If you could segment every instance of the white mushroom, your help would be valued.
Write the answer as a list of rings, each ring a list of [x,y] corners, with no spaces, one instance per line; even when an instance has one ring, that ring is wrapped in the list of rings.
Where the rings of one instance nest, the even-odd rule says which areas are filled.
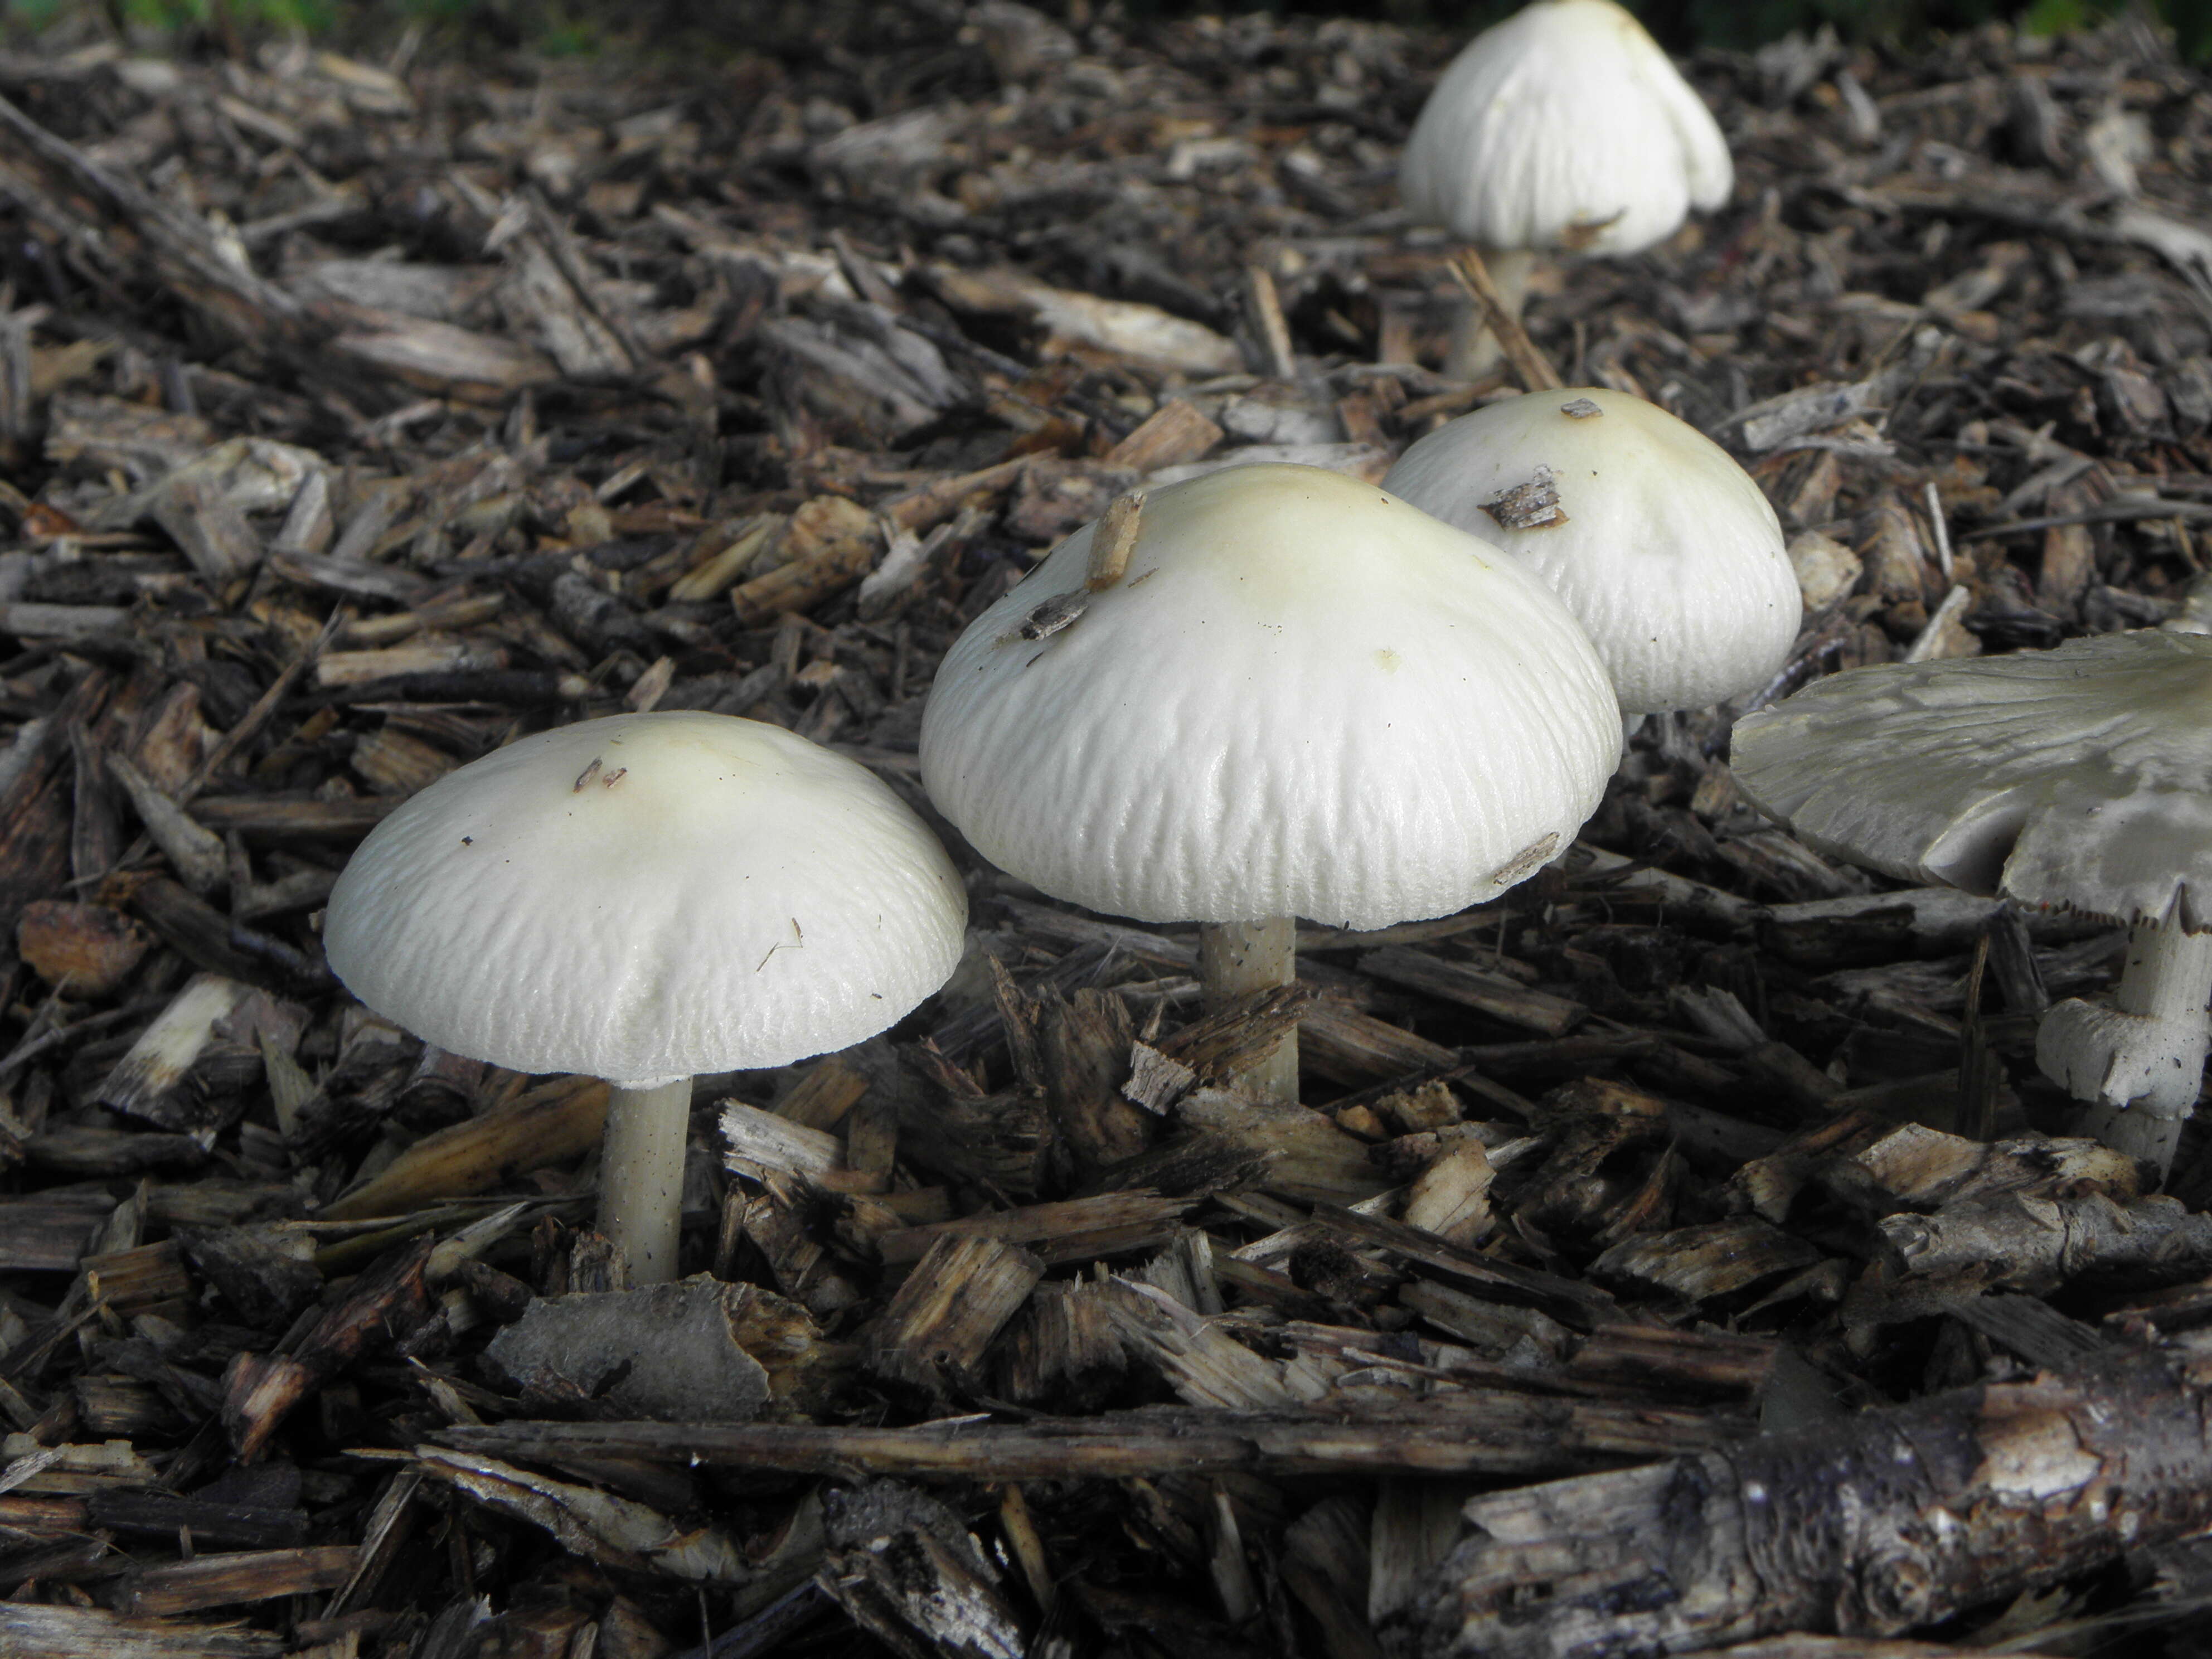
[[[1765,684],[1784,663],[1801,623],[1802,599],[1775,512],[1757,484],[1723,449],[1683,422],[1640,398],[1601,388],[1569,388],[1502,400],[1452,421],[1414,443],[1384,479],[1384,487],[1437,517],[1504,548],[1557,591],[1599,649],[1625,712],[1633,714],[1705,706]]]
[[[331,968],[364,1004],[444,1049],[526,1073],[578,1072],[613,1081],[602,1169],[600,1222],[641,1284],[673,1277],[691,1077],[700,1073],[775,1066],[856,1042],[892,1024],[945,981],[961,954],[964,891],[945,852],[912,810],[860,766],[773,726],[708,714],[669,713],[600,719],[526,738],[447,775],[402,805],[365,840],[333,889],[324,933]]]
[[[1623,256],[1638,252],[1673,234],[1692,207],[1709,212],[1725,203],[1734,185],[1728,147],[1710,112],[1637,20],[1611,0],[1540,0],[1476,36],[1445,70],[1419,116],[1401,167],[1401,195],[1416,217],[1443,225],[1480,246],[1506,301],[1517,311],[1536,254]],[[1472,378],[1495,360],[1479,318],[1468,313],[1453,345],[1451,372]]]
[[[2047,652],[1863,668],[1821,682],[1776,708],[1750,715],[1735,727],[1732,769],[1746,793],[1814,847],[1900,878],[2111,916],[2131,926],[2125,967],[2108,1006],[2069,999],[2045,1014],[2036,1043],[2040,1069],[2090,1106],[2084,1127],[2110,1145],[2165,1170],[2199,1091],[2212,1026],[2205,1012],[2212,986],[2212,638],[2152,630],[2075,640]]]
[[[1133,523],[1120,511],[1078,532],[963,634],[940,666],[923,723],[921,763],[933,799],[985,858],[1059,898],[1141,921],[1200,922],[1209,1000],[1293,978],[1292,916],[1366,928],[1443,914],[1491,897],[1537,870],[1595,809],[1618,751],[1617,707],[1595,653],[1557,598],[1506,558],[1371,485],[1315,468],[1271,465],[1230,470],[1157,491]],[[1254,1081],[1277,1097],[1296,1098],[1296,1048],[1289,1043]],[[1123,549],[1124,573],[1091,586],[1095,540]]]

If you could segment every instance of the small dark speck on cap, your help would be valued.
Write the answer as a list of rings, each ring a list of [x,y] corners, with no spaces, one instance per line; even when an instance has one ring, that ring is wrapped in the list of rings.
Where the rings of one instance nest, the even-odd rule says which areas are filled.
[[[470,846],[473,844],[473,837],[465,836],[461,838],[461,844],[465,846]]]

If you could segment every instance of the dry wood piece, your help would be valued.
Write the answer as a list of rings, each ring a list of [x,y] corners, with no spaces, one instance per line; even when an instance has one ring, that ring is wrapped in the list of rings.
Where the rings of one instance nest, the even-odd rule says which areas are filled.
[[[24,962],[49,983],[81,997],[101,998],[116,992],[143,958],[153,942],[143,929],[109,906],[41,899],[25,907],[16,926],[17,947]]]
[[[72,1654],[88,1659],[276,1659],[289,1646],[282,1637],[232,1624],[130,1617],[98,1607],[28,1604],[12,1601],[0,1603],[0,1644],[22,1654]]]
[[[868,1078],[843,1058],[833,1055],[814,1063],[776,1105],[775,1114],[806,1128],[826,1131],[834,1129],[868,1091]]]
[[[1492,1391],[1445,1392],[1418,1400],[1388,1388],[1320,1404],[1255,1411],[1167,1407],[1009,1424],[963,1422],[893,1430],[797,1425],[696,1425],[528,1422],[442,1431],[440,1441],[474,1454],[558,1461],[621,1458],[827,1474],[853,1469],[913,1479],[1045,1480],[1248,1471],[1273,1474],[1540,1474],[1667,1455],[1688,1445],[1719,1445],[1743,1438],[1747,1426],[1737,1414],[1600,1400],[1563,1400]]]
[[[548,1085],[514,1108],[457,1124],[418,1140],[379,1174],[337,1199],[321,1212],[330,1219],[351,1219],[407,1212],[434,1200],[480,1192],[509,1176],[559,1162],[597,1145],[605,1124],[607,1085],[587,1079],[573,1079]]]
[[[1496,1223],[1487,1196],[1497,1174],[1481,1142],[1461,1142],[1430,1163],[1408,1187],[1400,1218],[1408,1226],[1421,1229],[1457,1245],[1479,1244]]]
[[[1081,1177],[1141,1153],[1149,1146],[1156,1124],[1129,1102],[1142,1046],[1133,1043],[1127,1003],[1116,994],[1082,987],[1066,997],[1047,987],[1037,999],[1037,1039],[1043,1086],[1054,1122]]]
[[[225,1375],[222,1424],[241,1462],[251,1462],[262,1454],[283,1419],[319,1387],[349,1366],[374,1345],[406,1335],[428,1313],[428,1292],[424,1277],[433,1246],[427,1237],[409,1248],[390,1253],[356,1280],[349,1293],[308,1330],[293,1352],[266,1357],[241,1352]]]
[[[1117,442],[1103,458],[1109,466],[1131,469],[1142,473],[1200,460],[1224,439],[1224,429],[1184,398],[1164,399],[1158,410]]]
[[[1958,1280],[1996,1289],[2042,1292],[2071,1283],[2132,1287],[2185,1282],[2212,1270],[2212,1217],[2188,1211],[2170,1197],[2153,1196],[2129,1205],[2094,1191],[2076,1198],[2014,1194],[1962,1202],[1927,1215],[1891,1215],[1878,1224],[1883,1255],[1897,1271],[1918,1277]]]
[[[1592,1275],[1610,1282],[1666,1291],[1693,1303],[1727,1296],[1818,1263],[1823,1253],[1815,1246],[1753,1216],[1623,1239],[1591,1264]]]
[[[1270,1190],[1293,1200],[1335,1203],[1358,1202],[1382,1192],[1389,1183],[1369,1159],[1365,1146],[1323,1114],[1302,1106],[1257,1102],[1243,1094],[1201,1088],[1184,1097],[1176,1108],[1179,1122],[1202,1133],[1212,1146],[1231,1147],[1268,1159],[1265,1182]]]
[[[1045,1269],[1031,1253],[983,1236],[940,1237],[918,1262],[866,1337],[866,1364],[880,1376],[936,1390],[957,1387],[976,1374],[987,1346],[1026,1299]]]
[[[87,1276],[87,1294],[119,1315],[141,1313],[168,1306],[172,1313],[187,1304],[196,1287],[185,1270],[179,1241],[170,1240],[85,1256],[79,1265]]]
[[[749,1198],[734,1192],[727,1201],[726,1228],[734,1227],[765,1260],[778,1289],[826,1321],[864,1299],[854,1279],[820,1236],[811,1214],[811,1188],[793,1178],[772,1172],[763,1178],[761,1194]]]
[[[100,1491],[88,1496],[84,1510],[89,1523],[123,1534],[172,1540],[181,1528],[190,1528],[198,1548],[254,1550],[288,1550],[305,1543],[309,1520],[305,1510],[179,1497],[166,1493]]]
[[[1112,588],[1126,572],[1128,558],[1141,534],[1142,493],[1132,491],[1115,497],[1100,517],[1091,545],[1085,588],[1092,593]]]
[[[1127,1370],[1127,1357],[1113,1315],[1113,1296],[1108,1285],[1093,1279],[1070,1282],[1042,1281],[1006,1330],[1000,1352],[1006,1395],[1019,1403],[1030,1404],[1050,1400],[1073,1401],[1079,1409],[1095,1409],[1121,1385]]]
[[[2087,1376],[1969,1389],[1640,1469],[1475,1498],[1464,1513],[1476,1536],[1455,1549],[1402,1615],[1407,1648],[1430,1659],[1480,1655],[1486,1659],[1695,1650],[1797,1628],[1857,1637],[1891,1636],[2069,1576],[2133,1548],[2188,1534],[2212,1517],[2212,1456],[2197,1368],[2175,1358],[2144,1356],[2110,1364]]]
[[[1153,1248],[1172,1235],[1177,1219],[1196,1206],[1194,1198],[1164,1196],[1148,1189],[1124,1189],[1089,1197],[963,1218],[887,1232],[876,1242],[883,1262],[892,1266],[919,1261],[942,1240],[959,1238],[988,1239],[1025,1247],[1047,1267]]]
[[[125,1593],[126,1612],[142,1617],[185,1613],[336,1588],[345,1582],[354,1570],[356,1551],[349,1546],[309,1547],[216,1555],[150,1568],[132,1577]]]
[[[1329,997],[1314,1000],[1299,1018],[1302,1060],[1309,1068],[1334,1081],[1356,1087],[1379,1079],[1395,1079],[1416,1073],[1433,1073],[1451,1069],[1460,1062],[1458,1053]]]
[[[2096,1192],[2124,1203],[2138,1196],[2141,1178],[2132,1159],[2095,1141],[2026,1137],[1995,1143],[1975,1140],[1916,1125],[1904,1125],[1863,1146],[1836,1150],[1818,1166],[1815,1177],[1830,1194],[1875,1219],[1904,1210],[1936,1211],[2011,1193],[2027,1197],[2063,1194],[2072,1199]]]
[[[889,1480],[875,1480],[856,1489],[834,1491],[823,1505],[828,1551],[819,1582],[861,1628],[901,1655],[960,1654],[966,1659],[1023,1659],[1031,1650],[988,1559],[957,1514],[936,1498]]]
[[[492,1339],[485,1355],[527,1393],[549,1399],[579,1395],[628,1415],[672,1421],[745,1421],[793,1393],[796,1378],[820,1357],[821,1334],[805,1310],[770,1292],[747,1286],[686,1281],[607,1294],[537,1298]]]
[[[1190,1069],[1200,1079],[1228,1086],[1303,1019],[1314,998],[1311,988],[1302,983],[1265,987],[1237,997],[1159,1041],[1157,1052],[1171,1063]]]
[[[1614,1324],[1598,1329],[1576,1351],[1569,1368],[1574,1376],[1655,1388],[1670,1394],[1757,1404],[1773,1371],[1779,1346],[1769,1339],[1726,1334],[1711,1330],[1688,1331],[1662,1326]]]
[[[0,1269],[16,1272],[71,1272],[116,1206],[104,1191],[64,1191],[0,1200]]]
[[[100,1103],[167,1129],[211,1135],[245,1109],[246,1101],[235,1092],[263,1070],[259,1040],[264,1036],[283,1052],[290,1052],[307,1021],[306,1011],[216,974],[196,975],[123,1056],[94,1095]]]
[[[1449,264],[1451,272],[1482,312],[1487,326],[1526,391],[1533,392],[1560,387],[1564,384],[1528,336],[1515,307],[1509,305],[1500,294],[1480,254],[1471,246],[1459,250]]]
[[[764,1603],[811,1571],[820,1547],[819,1516],[805,1504],[765,1559],[749,1560],[727,1535],[714,1528],[682,1529],[648,1505],[606,1492],[555,1480],[481,1456],[426,1448],[416,1453],[416,1465],[428,1477],[447,1482],[479,1502],[514,1514],[547,1530],[564,1548],[618,1571],[659,1572],[678,1579],[743,1587],[745,1601]]]
[[[873,519],[852,501],[833,495],[810,501],[793,515],[780,545],[784,562],[776,568],[732,590],[732,605],[742,625],[758,626],[785,612],[805,611],[825,597],[861,580],[875,559],[877,531]]]
[[[1416,950],[1395,946],[1366,954],[1359,959],[1360,970],[1419,992],[1470,1007],[1502,1023],[1550,1036],[1563,1036],[1587,1018],[1588,1008],[1571,1000],[1528,988],[1512,979],[1437,958]]]
[[[819,1185],[857,1188],[845,1166],[843,1141],[825,1129],[811,1127],[791,1117],[732,1101],[723,1103],[720,1121],[728,1169],[757,1180],[770,1171],[800,1176]]]

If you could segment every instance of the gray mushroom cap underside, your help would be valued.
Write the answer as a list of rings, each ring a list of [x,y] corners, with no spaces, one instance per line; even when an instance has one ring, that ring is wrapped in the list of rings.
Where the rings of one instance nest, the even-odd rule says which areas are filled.
[[[1899,878],[2134,921],[2175,921],[2192,932],[2212,925],[2212,637],[2146,631],[2076,640],[2046,652],[1850,670],[1739,723],[1730,760],[1736,779],[1754,804],[1817,850]]]

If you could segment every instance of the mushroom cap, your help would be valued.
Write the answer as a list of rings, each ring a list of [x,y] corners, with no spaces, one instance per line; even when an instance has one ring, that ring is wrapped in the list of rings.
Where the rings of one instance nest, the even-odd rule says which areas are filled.
[[[1078,532],[965,631],[941,665],[922,725],[921,763],[931,798],[986,859],[1051,894],[1097,910],[1151,921],[1236,921],[1297,915],[1364,928],[1447,913],[1488,897],[1534,872],[1595,809],[1619,756],[1618,708],[1595,652],[1556,597],[1494,550],[1370,485],[1320,468],[1267,465],[1230,470],[1160,489],[1146,500],[1126,574],[1060,630],[1036,639],[1021,631],[1039,609],[1084,588],[1094,526]]]
[[[450,774],[402,805],[366,838],[333,888],[324,931],[331,968],[368,1006],[441,1048],[522,1072],[580,1072],[641,1087],[709,1071],[775,1066],[856,1042],[889,1026],[944,981],[962,952],[966,899],[947,854],[914,811],[861,766],[774,726],[714,714],[669,712],[598,719],[524,738]]]
[[[1711,113],[1636,19],[1610,0],[1538,0],[1475,37],[1445,70],[1419,114],[1401,165],[1401,192],[1408,210],[1485,247],[1610,255],[1631,254],[1663,240],[1680,226],[1692,206],[1709,212],[1728,200],[1734,173],[1726,143]]]
[[[2078,639],[2045,652],[1856,669],[1826,680],[1736,725],[1731,761],[1735,779],[1757,805],[1817,849],[1899,878],[2113,917],[2203,931],[2212,920],[2212,638],[2148,630]]]
[[[1685,422],[1642,398],[1601,388],[1572,388],[1504,399],[1457,418],[1415,442],[1385,477],[1383,486],[1432,514],[1504,548],[1558,592],[1584,628],[1612,675],[1623,711],[1632,714],[1703,707],[1765,684],[1785,661],[1802,621],[1802,600],[1776,514],[1756,483],[1723,449]],[[1503,493],[1536,481],[1544,473],[1562,515],[1515,529],[1508,525],[1530,516],[1496,504]]]

